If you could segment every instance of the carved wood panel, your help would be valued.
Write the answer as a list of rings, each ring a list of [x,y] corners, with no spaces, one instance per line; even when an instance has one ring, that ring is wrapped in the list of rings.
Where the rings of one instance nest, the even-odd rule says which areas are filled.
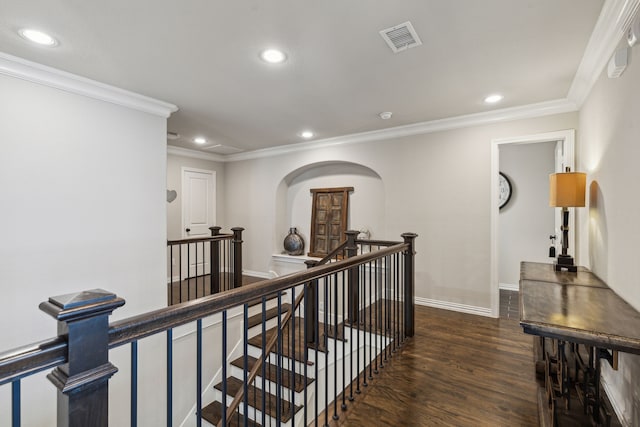
[[[353,187],[342,187],[340,188],[332,188],[310,189],[313,199],[312,210],[310,251],[307,255],[315,257],[323,257],[336,248],[345,238],[345,232],[347,228],[348,202],[349,192],[354,191]]]

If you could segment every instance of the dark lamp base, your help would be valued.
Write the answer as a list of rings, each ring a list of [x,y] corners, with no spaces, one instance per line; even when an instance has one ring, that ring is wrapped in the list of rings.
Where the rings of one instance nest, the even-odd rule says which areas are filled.
[[[569,272],[577,272],[577,267],[574,263],[574,258],[568,255],[559,255],[555,264],[554,265],[555,271],[561,271],[565,270]]]

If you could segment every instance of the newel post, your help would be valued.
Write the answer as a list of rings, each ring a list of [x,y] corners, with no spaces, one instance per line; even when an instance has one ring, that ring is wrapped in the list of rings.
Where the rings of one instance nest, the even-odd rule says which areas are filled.
[[[242,233],[245,229],[241,227],[235,227],[231,229],[233,232],[233,238],[232,242],[233,248],[233,288],[238,288],[242,286]]]
[[[108,316],[117,308],[126,302],[115,294],[99,289],[52,297],[46,302],[40,304],[40,309],[58,320],[58,335],[67,341],[67,363],[57,367],[46,377],[57,387],[57,427],[83,427],[87,426],[108,427],[108,380],[119,370],[108,361],[109,327]]]
[[[406,336],[410,337],[414,336],[415,330],[415,303],[414,299],[415,295],[415,239],[418,235],[414,233],[404,233],[401,235],[404,239],[404,243],[408,243],[409,247],[404,253],[404,302],[405,306],[404,315],[405,332]]]
[[[349,297],[348,306],[348,318],[351,323],[357,323],[359,320],[359,267],[355,266],[350,268],[348,272],[348,293]],[[358,248],[356,242],[356,238],[360,232],[356,230],[347,230],[345,232],[347,239],[347,244],[345,248],[347,259],[357,255]]]
[[[215,294],[220,292],[220,240],[212,240],[210,243],[210,293]],[[214,237],[220,235],[220,231],[222,227],[216,226],[209,227],[211,232],[211,236]]]
[[[316,338],[317,310],[317,298],[318,280],[311,280],[305,287],[304,306],[305,314],[304,318],[305,326],[305,334],[307,343],[316,343]],[[319,262],[315,260],[306,260],[305,263],[308,269],[315,267]]]

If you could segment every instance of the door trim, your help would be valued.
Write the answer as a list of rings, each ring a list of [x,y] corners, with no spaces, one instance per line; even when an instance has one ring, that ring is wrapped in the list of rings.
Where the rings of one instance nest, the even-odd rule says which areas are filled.
[[[498,220],[499,216],[498,197],[498,192],[494,190],[498,188],[499,158],[499,149],[500,145],[512,144],[525,144],[558,141],[563,144],[563,149],[565,165],[570,167],[574,171],[575,163],[575,129],[568,129],[559,131],[513,137],[493,139],[491,143],[491,167],[490,228],[490,278],[491,300],[491,316],[496,318],[499,317],[499,288],[498,265]],[[575,230],[575,213],[570,216],[570,230]],[[575,251],[575,232],[570,238],[569,246]]]

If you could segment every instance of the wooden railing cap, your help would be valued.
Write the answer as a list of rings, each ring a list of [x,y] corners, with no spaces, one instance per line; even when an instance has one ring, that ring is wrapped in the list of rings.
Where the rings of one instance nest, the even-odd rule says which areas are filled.
[[[70,321],[102,314],[110,313],[117,308],[125,304],[125,300],[110,292],[100,289],[91,290],[50,297],[49,300],[40,304],[38,308],[60,321]]]

